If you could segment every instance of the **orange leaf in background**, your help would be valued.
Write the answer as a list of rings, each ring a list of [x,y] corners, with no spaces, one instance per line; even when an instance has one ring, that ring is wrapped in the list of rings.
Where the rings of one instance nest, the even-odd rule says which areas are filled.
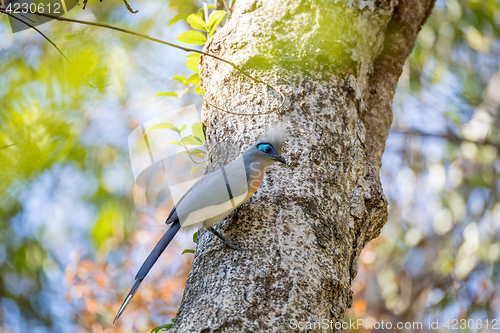
[[[107,285],[108,281],[107,276],[101,271],[99,271],[95,273],[95,281],[99,286],[104,287]]]
[[[80,262],[79,269],[80,270],[83,272],[85,272],[93,269],[95,265],[95,263],[89,260],[84,260]]]
[[[366,312],[366,304],[365,300],[360,299],[355,301],[354,302],[352,307],[354,311],[356,316],[359,317],[365,314]]]
[[[181,290],[185,287],[185,282],[183,278],[172,278],[174,279],[169,279],[163,282],[161,288],[160,293],[160,297],[165,300],[169,301],[173,301],[173,300],[175,293]]]
[[[97,305],[95,299],[91,298],[86,298],[85,301],[85,305],[88,311],[92,313],[95,313],[97,308]]]
[[[68,266],[65,270],[64,273],[65,282],[69,285],[73,284],[74,279],[76,274],[76,270],[73,269]]]
[[[88,286],[87,286],[83,284],[79,284],[72,287],[70,291],[71,296],[75,299],[77,299],[86,295],[88,290],[89,290]]]
[[[97,323],[93,323],[92,326],[92,331],[96,333],[103,332],[103,327]]]

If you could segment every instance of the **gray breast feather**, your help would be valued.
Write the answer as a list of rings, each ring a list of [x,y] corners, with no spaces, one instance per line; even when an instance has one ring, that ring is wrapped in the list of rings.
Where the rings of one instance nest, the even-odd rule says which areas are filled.
[[[243,157],[240,155],[236,160],[205,175],[191,187],[175,206],[176,213],[179,219],[180,224],[184,227],[200,223],[222,215],[226,215],[243,203],[248,193],[247,175]]]

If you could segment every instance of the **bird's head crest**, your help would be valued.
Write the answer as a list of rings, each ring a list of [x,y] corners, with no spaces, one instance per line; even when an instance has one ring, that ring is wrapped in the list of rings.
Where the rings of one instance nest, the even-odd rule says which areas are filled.
[[[279,123],[273,123],[268,126],[266,130],[257,140],[257,144],[265,143],[269,143],[275,150],[276,154],[281,155],[282,149],[283,144],[286,138],[286,128],[283,124]]]

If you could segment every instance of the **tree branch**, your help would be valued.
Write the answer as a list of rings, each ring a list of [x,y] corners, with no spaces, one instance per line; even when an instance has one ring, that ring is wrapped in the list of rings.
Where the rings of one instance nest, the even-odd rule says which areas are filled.
[[[369,79],[368,86],[371,88],[366,90],[363,98],[365,102],[366,110],[364,117],[364,122],[367,128],[367,144],[369,148],[371,164],[376,166],[377,171],[380,170],[386,140],[389,133],[392,120],[392,103],[396,86],[403,69],[405,61],[413,49],[417,34],[429,16],[436,0],[399,0],[394,10],[393,16],[386,29],[383,50],[376,58]]]
[[[241,114],[239,115],[256,116],[263,115],[280,110],[283,106],[286,100],[286,99],[283,93],[272,85],[256,78],[246,72],[234,63],[212,54],[194,49],[185,47],[171,43],[143,34],[137,33],[133,31],[109,25],[92,22],[66,18],[38,12],[36,11],[29,11],[28,13],[50,18],[59,21],[69,22],[98,27],[109,29],[140,37],[152,41],[179,49],[188,52],[194,52],[216,59],[231,66],[241,74],[253,80],[254,81],[265,85],[278,93],[282,100],[278,107],[276,109],[266,113],[246,114]],[[1,7],[0,12],[1,12],[18,19]],[[221,108],[217,106],[217,109],[230,114],[236,114]],[[43,36],[48,40],[57,48],[44,34]],[[43,34],[38,30],[32,26],[31,26],[40,33]]]
[[[487,140],[476,141],[461,137],[455,134],[450,132],[441,134],[442,133],[428,133],[417,130],[393,129],[389,132],[394,133],[402,134],[410,136],[433,137],[441,138],[454,143],[458,143],[467,142],[476,144],[481,145],[489,145],[494,147],[500,150],[500,144]]]
[[[124,3],[126,7],[129,11],[130,12],[134,14],[135,14],[140,10],[136,10],[134,11],[128,3],[127,0],[123,0]]]
[[[230,16],[232,13],[231,7],[230,9],[226,2],[226,0],[222,0],[224,5],[226,9],[229,13]]]

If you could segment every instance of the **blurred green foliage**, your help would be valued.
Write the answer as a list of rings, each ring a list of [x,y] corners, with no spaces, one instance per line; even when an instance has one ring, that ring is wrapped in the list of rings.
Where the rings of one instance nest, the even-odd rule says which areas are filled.
[[[49,43],[32,31],[8,36],[8,20],[2,15],[0,53],[0,256],[0,323],[25,329],[31,326],[49,331],[111,329],[106,322],[121,301],[119,287],[113,284],[132,263],[134,255],[119,245],[123,242],[134,244],[137,249],[156,240],[133,225],[145,215],[135,209],[133,179],[120,178],[120,170],[130,171],[125,137],[137,124],[130,117],[131,96],[137,87],[130,73],[140,67],[142,59],[134,58],[133,52],[150,44],[137,38],[109,31],[64,23],[51,22],[42,27],[88,81],[97,86],[111,84],[101,89],[91,89]],[[496,0],[438,0],[434,12],[422,30],[401,79],[395,103],[395,127],[403,131],[417,130],[410,135],[393,134],[389,140],[382,173],[385,191],[390,202],[390,219],[381,236],[367,247],[360,259],[361,271],[354,283],[355,299],[349,318],[369,317],[394,321],[416,321],[450,312],[459,317],[494,317],[498,312],[500,241],[498,234],[500,211],[498,196],[500,105],[495,97],[500,90],[500,37],[500,3]],[[208,23],[203,20],[203,7],[195,1],[171,0],[169,6],[159,1],[145,1],[131,6],[141,11],[135,15],[130,14],[119,0],[89,3],[85,12],[77,8],[68,15],[88,15],[80,18],[124,26],[140,32],[160,31],[183,24],[183,31],[193,28],[208,38],[225,16],[214,11]],[[165,281],[164,285],[151,278],[154,289],[144,286],[143,297],[136,300],[137,311],[148,312],[148,319],[136,324],[143,330],[164,322],[164,315],[175,316],[175,304],[163,312],[165,300],[179,299],[189,268],[189,258],[175,270],[181,271],[178,279]],[[173,73],[177,85],[182,84],[182,90],[154,95],[180,97],[194,87],[196,93],[202,94],[197,66],[200,54],[179,54],[179,58],[191,72]],[[198,145],[204,141],[203,129],[195,123],[192,137],[177,142]],[[79,250],[64,254],[72,259],[65,263],[59,252],[69,249],[55,244],[58,237]],[[70,218],[42,210],[52,204],[68,209]],[[86,208],[82,210],[62,200],[72,192],[82,192],[74,200]],[[69,299],[58,298],[62,276],[70,288]],[[61,314],[53,306],[66,301],[72,308]],[[205,158],[205,152],[191,149],[192,156]],[[117,111],[110,119],[99,120],[100,115]],[[417,131],[428,134],[439,132],[441,136],[418,136]],[[115,331],[133,328],[126,322]],[[19,310],[17,322],[7,318]],[[154,76],[144,70],[143,76],[152,81]],[[78,235],[87,243],[83,251]]]
[[[110,44],[110,33],[96,29],[72,26],[62,23],[51,22],[48,34],[71,60],[73,66],[89,81],[98,86],[111,83],[111,87],[97,90],[88,87],[78,74],[60,55],[56,50],[33,31],[29,31],[9,36],[8,20],[3,14],[0,20],[4,44],[12,38],[12,44],[0,52],[0,71],[2,75],[0,94],[0,213],[0,280],[1,310],[7,298],[14,300],[20,313],[18,325],[33,325],[40,328],[51,327],[58,332],[62,326],[56,326],[58,318],[43,299],[43,295],[53,289],[48,281],[54,269],[64,269],[64,263],[59,263],[56,254],[50,252],[43,240],[45,234],[44,227],[30,232],[23,232],[22,228],[32,228],[25,218],[26,203],[21,197],[38,181],[58,165],[71,165],[82,175],[91,173],[96,180],[99,186],[82,198],[95,212],[95,222],[82,229],[87,231],[91,247],[96,251],[110,252],[111,248],[105,246],[107,241],[115,236],[120,239],[131,232],[133,217],[131,197],[125,192],[117,193],[108,187],[104,178],[107,169],[117,164],[124,164],[127,168],[126,147],[107,142],[96,144],[86,142],[85,135],[93,123],[93,115],[86,110],[111,99],[120,104],[125,102],[127,90],[122,84],[127,74],[127,66],[130,61],[126,52],[137,45],[138,41],[122,40],[115,37]],[[92,5],[91,14],[105,21],[111,21],[115,11],[121,10],[122,2],[108,2]],[[153,25],[155,19],[151,18],[138,25],[138,29]],[[128,129],[127,118],[123,113],[120,125]],[[4,323],[8,321],[4,311],[0,311],[0,322]],[[50,202],[50,197],[40,197],[39,200]],[[57,185],[58,177],[55,173],[53,180]],[[70,13],[77,16],[79,8]],[[59,237],[73,237],[63,234]]]
[[[498,173],[500,169],[500,103],[497,96],[500,89],[500,2],[493,0],[438,0],[431,16],[419,34],[413,53],[409,58],[400,81],[394,105],[394,133],[389,137],[382,170],[382,180],[385,192],[390,202],[389,221],[383,230],[382,235],[368,246],[360,257],[360,271],[353,287],[355,294],[354,305],[347,318],[369,318],[394,322],[425,322],[439,318],[442,323],[447,319],[494,319],[500,316],[498,297],[500,290],[500,205],[498,201],[500,188]]]

